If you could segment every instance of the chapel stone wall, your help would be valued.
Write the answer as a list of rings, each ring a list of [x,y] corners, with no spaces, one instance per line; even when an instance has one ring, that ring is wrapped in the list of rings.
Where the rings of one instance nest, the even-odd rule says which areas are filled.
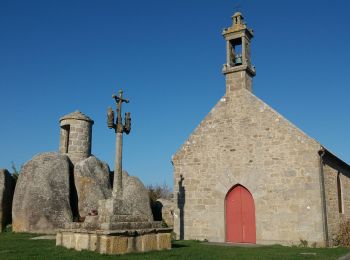
[[[326,198],[327,220],[328,230],[328,234],[330,246],[334,245],[337,233],[341,224],[342,223],[350,218],[350,172],[342,168],[330,163],[331,165],[326,164],[323,166]],[[340,185],[340,190],[338,190],[338,185],[337,181],[338,175],[339,173]],[[342,193],[338,196],[338,192]],[[339,209],[339,207],[339,201],[341,205]]]
[[[285,244],[299,244],[301,239],[306,240],[311,244],[325,245],[322,217],[322,206],[320,184],[319,144],[310,138],[246,89],[241,89],[229,93],[220,100],[214,108],[195,130],[186,142],[173,157],[174,173],[175,221],[174,230],[179,238],[188,239],[194,239],[225,242],[225,197],[228,191],[236,184],[241,184],[249,190],[254,198],[256,222],[256,235],[257,243],[268,244],[280,243]]]
[[[252,92],[252,82],[253,80],[251,75],[245,70],[241,70],[233,73],[230,73],[226,75],[226,92],[228,93],[244,88]]]

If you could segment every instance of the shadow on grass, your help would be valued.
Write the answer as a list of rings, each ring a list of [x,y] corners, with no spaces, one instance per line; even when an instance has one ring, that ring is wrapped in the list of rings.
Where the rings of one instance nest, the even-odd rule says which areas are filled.
[[[172,245],[172,249],[180,248],[189,247],[188,245],[180,244],[179,244],[175,242],[175,244],[173,241]]]
[[[181,243],[181,240],[177,240],[172,242],[171,243],[171,249],[179,248],[188,247],[190,246],[188,245],[184,245],[186,244]]]

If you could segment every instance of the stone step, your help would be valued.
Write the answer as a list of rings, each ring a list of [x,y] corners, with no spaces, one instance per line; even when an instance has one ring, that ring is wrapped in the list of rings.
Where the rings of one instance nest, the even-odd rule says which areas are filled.
[[[99,220],[97,220],[101,223],[106,222],[144,222],[150,221],[147,218],[147,217],[139,215],[133,216],[135,215],[113,215],[111,216],[99,216]]]
[[[150,222],[112,222],[102,223],[100,224],[100,228],[104,230],[131,230],[155,228],[161,228],[162,226],[162,222],[158,221],[154,221]]]
[[[82,227],[83,223],[81,222],[68,222],[70,223],[65,223],[64,226],[65,229],[80,229]]]
[[[64,228],[67,229],[81,229],[96,230],[100,229],[105,230],[123,230],[142,229],[157,228],[161,228],[162,226],[162,222],[160,221],[137,221],[136,222],[137,218],[133,218],[134,221],[121,221],[109,221],[103,222],[99,224],[95,222],[91,222],[87,221],[82,223],[80,222],[76,222],[66,223]],[[122,216],[119,220],[123,219],[123,217]]]

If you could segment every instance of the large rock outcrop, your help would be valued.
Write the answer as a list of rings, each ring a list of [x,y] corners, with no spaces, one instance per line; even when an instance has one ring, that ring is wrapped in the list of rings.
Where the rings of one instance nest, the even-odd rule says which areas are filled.
[[[73,221],[72,212],[70,202],[70,162],[67,156],[54,153],[43,153],[36,156],[30,161],[25,164],[21,170],[16,186],[14,195],[12,215],[13,221],[13,231],[18,232],[47,233],[54,233],[55,229],[64,227],[64,223]]]
[[[110,172],[108,164],[105,163],[93,156],[90,157],[76,164],[74,168],[74,181],[77,193],[78,201],[78,205],[79,213],[80,217],[85,217],[90,211],[98,209],[98,201],[104,199],[111,198],[112,190],[110,182]]]
[[[149,197],[148,190],[138,178],[134,176],[129,176],[127,172],[123,170],[123,179],[122,183],[123,187],[123,201],[131,210],[132,215],[141,215],[147,217],[148,221],[153,221],[153,216],[150,205],[150,201]]]
[[[11,218],[12,202],[15,185],[15,181],[11,174],[5,169],[0,169],[0,231],[1,233],[6,225],[11,223]]]

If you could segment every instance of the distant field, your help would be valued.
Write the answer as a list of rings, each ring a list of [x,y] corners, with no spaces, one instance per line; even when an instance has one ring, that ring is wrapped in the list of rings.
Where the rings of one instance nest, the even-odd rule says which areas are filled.
[[[168,251],[152,252],[141,254],[131,254],[119,256],[98,255],[100,254],[85,251],[79,252],[66,249],[62,247],[55,247],[55,240],[30,240],[30,238],[35,236],[31,234],[16,234],[7,232],[0,234],[0,259],[93,259],[109,259],[111,258],[124,259],[185,259],[189,260],[196,259],[281,259],[336,259],[350,252],[349,248],[334,248],[330,249],[318,248],[305,248],[274,246],[270,246],[254,248],[246,248],[226,246],[219,246],[209,245],[196,241],[175,241],[173,244],[173,249]],[[310,253],[308,254],[300,254],[302,253]]]

